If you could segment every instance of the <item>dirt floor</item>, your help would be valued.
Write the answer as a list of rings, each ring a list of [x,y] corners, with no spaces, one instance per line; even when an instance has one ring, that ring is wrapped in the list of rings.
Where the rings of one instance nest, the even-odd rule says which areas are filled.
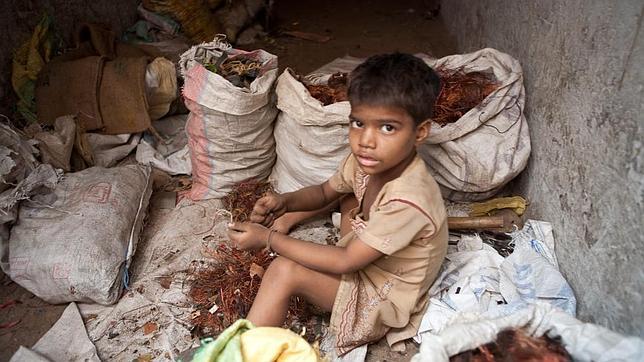
[[[407,1],[403,2],[383,1],[332,1],[308,2],[287,0],[275,2],[269,35],[252,44],[241,46],[244,50],[262,48],[279,56],[280,69],[288,66],[303,74],[310,72],[338,57],[349,55],[363,57],[378,53],[397,51],[413,53],[423,52],[439,57],[455,53],[455,43],[448,37],[440,16],[436,16],[433,1]],[[20,345],[31,346],[54,324],[64,309],[65,305],[49,305],[14,283],[1,273],[0,302],[0,351],[0,361],[8,361]],[[367,361],[407,361],[418,350],[412,342],[407,344],[407,353],[391,352],[383,341],[369,348]],[[331,40],[321,43],[282,35],[282,31],[298,31],[330,36]],[[4,307],[4,303],[16,300],[17,304]],[[4,327],[7,323],[18,322],[14,327]],[[152,211],[152,217],[160,214]]]

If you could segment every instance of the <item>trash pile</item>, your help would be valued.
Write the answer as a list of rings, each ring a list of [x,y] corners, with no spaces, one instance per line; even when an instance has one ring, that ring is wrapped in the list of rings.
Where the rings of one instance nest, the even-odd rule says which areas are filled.
[[[225,241],[221,241],[215,249],[206,252],[213,261],[208,264],[194,263],[189,271],[190,289],[189,296],[195,304],[195,310],[192,321],[196,329],[195,334],[200,337],[216,336],[238,319],[244,318],[248,313],[257,294],[262,277],[274,257],[265,251],[249,252],[241,251],[230,246]],[[321,337],[315,334],[315,325],[317,321],[312,318],[310,306],[302,299],[297,297],[292,300],[286,315],[286,320],[283,327],[289,329],[304,333],[306,339],[312,343]]]
[[[635,360],[644,346],[644,342],[636,337],[625,337],[600,326],[581,322],[575,318],[576,300],[571,287],[559,271],[552,225],[544,221],[528,220],[523,223],[521,218],[528,205],[525,199],[516,196],[494,199],[479,203],[447,203],[448,223],[450,231],[447,255],[436,280],[428,292],[429,302],[414,340],[421,344],[419,353],[411,359],[415,362],[436,361],[442,362],[453,361],[547,360],[558,361],[583,360],[607,361],[612,359]],[[500,217],[499,222],[491,223],[492,217]],[[488,237],[492,232],[494,239]]]

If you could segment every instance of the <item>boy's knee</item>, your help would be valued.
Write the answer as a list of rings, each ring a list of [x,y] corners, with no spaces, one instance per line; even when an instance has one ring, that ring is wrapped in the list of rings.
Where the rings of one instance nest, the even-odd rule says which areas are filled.
[[[268,277],[283,280],[292,280],[297,273],[297,270],[300,265],[285,257],[280,256],[273,260],[266,271],[265,277]]]

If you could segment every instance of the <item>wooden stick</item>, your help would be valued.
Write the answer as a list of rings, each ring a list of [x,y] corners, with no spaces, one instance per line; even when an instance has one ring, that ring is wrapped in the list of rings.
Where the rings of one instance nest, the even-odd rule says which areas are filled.
[[[454,230],[468,230],[487,229],[504,228],[504,218],[501,216],[486,216],[484,217],[448,217],[448,228]]]

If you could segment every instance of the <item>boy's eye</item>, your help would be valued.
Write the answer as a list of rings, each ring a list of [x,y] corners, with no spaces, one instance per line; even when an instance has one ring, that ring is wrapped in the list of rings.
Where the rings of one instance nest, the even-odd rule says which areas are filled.
[[[393,133],[391,132],[395,131],[395,127],[389,124],[386,124],[381,126],[381,130],[386,133]]]
[[[361,121],[357,120],[351,120],[350,122],[350,126],[354,128],[360,128],[364,125],[363,124]]]

